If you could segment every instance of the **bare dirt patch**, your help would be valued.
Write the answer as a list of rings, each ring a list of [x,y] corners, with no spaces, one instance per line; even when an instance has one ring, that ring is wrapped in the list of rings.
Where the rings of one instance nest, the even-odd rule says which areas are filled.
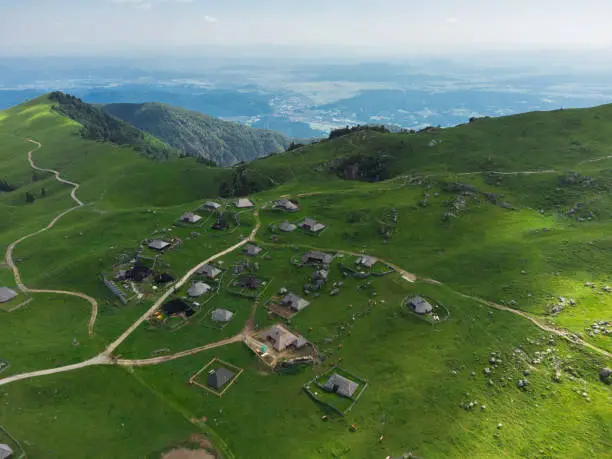
[[[280,305],[280,301],[271,301],[266,307],[270,313],[274,314],[284,319],[290,320],[296,314],[296,312],[287,307]]]
[[[205,437],[199,434],[193,434],[189,437],[191,442],[199,444],[200,448],[203,448],[208,450],[212,450],[213,446],[211,442]],[[206,418],[203,418],[203,421],[206,421]]]
[[[204,449],[193,450],[185,448],[178,448],[170,451],[161,455],[161,459],[216,459],[215,455]]]

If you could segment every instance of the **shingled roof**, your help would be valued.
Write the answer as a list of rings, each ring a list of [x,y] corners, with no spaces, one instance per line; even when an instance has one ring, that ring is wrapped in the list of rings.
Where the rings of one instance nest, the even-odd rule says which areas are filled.
[[[5,444],[0,444],[0,459],[11,459],[13,456],[14,451],[12,449],[9,445]]]
[[[211,290],[211,286],[205,283],[200,281],[197,281],[193,283],[191,287],[188,291],[188,295],[192,297],[198,297],[204,294],[209,292]]]
[[[373,267],[377,262],[377,259],[374,257],[366,255],[362,255],[357,259],[356,264],[369,268]]]
[[[162,240],[156,239],[151,241],[148,245],[149,248],[160,251],[166,248],[171,244],[167,242]]]
[[[408,304],[415,313],[420,314],[425,314],[429,313],[433,310],[433,306],[424,298],[420,296],[416,296],[408,300]]]
[[[280,231],[285,232],[292,232],[296,230],[297,228],[298,227],[294,224],[289,223],[288,221],[283,221],[278,227]]]
[[[211,201],[205,203],[205,208],[215,210],[219,209],[221,206],[219,203]]]
[[[17,296],[16,292],[6,287],[0,287],[0,303],[5,303],[13,299]]]
[[[247,208],[254,207],[254,205],[252,201],[247,198],[241,198],[237,200],[235,205],[236,205],[237,208]]]
[[[235,373],[223,367],[217,369],[210,372],[207,381],[208,386],[212,387],[218,390],[227,384],[235,375]]]
[[[181,219],[182,221],[190,223],[196,223],[203,219],[202,218],[202,217],[192,212],[186,212],[182,215]]]
[[[299,339],[299,337],[295,335],[288,330],[278,324],[273,326],[265,332],[265,336],[273,341],[274,341],[274,349],[280,352],[297,343]]]
[[[294,310],[299,312],[309,306],[310,302],[304,299],[293,293],[289,293],[280,301],[283,306],[289,307]]]
[[[207,276],[208,278],[213,279],[217,277],[222,271],[214,266],[209,264],[208,264],[201,266],[197,271],[198,274]]]
[[[299,208],[296,204],[289,200],[285,198],[280,199],[274,203],[274,208],[282,209],[288,211],[295,211],[299,210]]]
[[[334,392],[340,395],[348,398],[352,397],[355,392],[359,386],[356,382],[350,380],[336,373],[333,373],[323,387],[326,390],[330,392]]]
[[[228,322],[232,319],[234,314],[230,311],[225,309],[216,309],[212,312],[211,316],[212,320],[216,322]]]
[[[333,256],[329,254],[323,252],[317,251],[313,251],[305,253],[302,260],[304,264],[305,263],[314,262],[326,264],[330,264],[333,258]]]
[[[319,232],[326,228],[326,225],[322,224],[311,218],[305,218],[299,225],[301,228],[307,231],[312,232],[314,233]]]
[[[246,246],[243,251],[246,254],[250,256],[255,256],[259,254],[262,250],[260,247],[251,244]]]

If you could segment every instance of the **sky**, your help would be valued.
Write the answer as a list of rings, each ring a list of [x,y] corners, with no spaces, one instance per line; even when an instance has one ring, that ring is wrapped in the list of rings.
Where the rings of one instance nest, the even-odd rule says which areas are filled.
[[[331,53],[341,48],[358,55],[406,55],[422,53],[453,53],[459,51],[569,49],[612,49],[612,28],[608,25],[612,14],[612,1],[607,0],[283,0],[0,0],[0,55],[38,55],[157,54],[194,51],[225,52],[229,49],[300,49]]]

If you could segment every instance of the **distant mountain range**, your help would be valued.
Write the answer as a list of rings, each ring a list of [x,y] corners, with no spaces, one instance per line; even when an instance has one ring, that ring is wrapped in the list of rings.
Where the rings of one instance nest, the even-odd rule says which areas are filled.
[[[284,151],[291,144],[291,139],[277,132],[252,128],[242,124],[226,121],[196,112],[159,103],[146,103],[140,104],[119,103],[103,105],[103,110],[107,114],[120,119],[157,138],[178,150],[190,156],[206,158],[220,165],[231,165],[239,162],[248,161],[273,153]]]

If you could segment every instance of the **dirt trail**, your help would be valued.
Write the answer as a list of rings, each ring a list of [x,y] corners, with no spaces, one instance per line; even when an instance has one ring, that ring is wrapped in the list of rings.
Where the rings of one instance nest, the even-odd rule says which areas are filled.
[[[234,251],[239,248],[252,241],[257,233],[261,225],[258,212],[255,210],[254,215],[257,221],[257,224],[248,237],[234,245],[208,258],[192,268],[173,286],[169,289],[138,319],[113,342],[108,346],[104,352],[105,355],[111,355],[118,346],[122,343],[145,321],[150,318],[161,305],[177,290],[181,287],[203,266]]]
[[[523,311],[512,308],[459,292],[434,279],[420,277],[401,268],[393,263],[378,257],[374,257],[381,262],[395,269],[401,276],[405,280],[412,283],[416,282],[417,280],[434,285],[444,286],[450,289],[455,293],[461,296],[481,303],[495,309],[518,315],[528,320],[542,330],[555,334],[573,343],[582,345],[591,349],[609,358],[612,358],[612,353],[591,344],[577,337],[566,330],[561,330],[541,323],[538,319]],[[306,246],[300,246],[312,250],[336,252],[355,256],[359,256],[364,254],[343,250]],[[275,244],[276,247],[283,246],[292,247],[295,245],[283,244]]]
[[[607,357],[612,359],[612,353],[591,344],[585,341],[566,330],[558,329],[554,327],[543,324],[541,321],[526,312],[512,308],[477,297],[459,292],[447,286],[445,286],[455,293],[465,298],[481,303],[498,310],[512,313],[530,321],[539,328],[544,331],[555,334],[572,343],[579,344]],[[440,285],[445,285],[439,282],[433,281]]]
[[[203,346],[170,355],[147,359],[116,359],[112,357],[112,352],[148,318],[152,315],[155,311],[166,299],[186,282],[189,278],[193,276],[200,267],[217,259],[241,247],[249,242],[253,241],[261,225],[258,211],[255,211],[256,225],[247,238],[229,248],[215,254],[191,269],[183,276],[179,282],[172,287],[156,301],[154,305],[129,327],[125,332],[106,348],[104,352],[88,360],[75,364],[49,369],[19,374],[0,379],[0,386],[21,380],[71,371],[95,365],[141,366],[158,364],[191,355],[210,349],[242,341],[244,337],[243,333],[234,336],[217,342],[207,344]],[[61,293],[83,297],[79,293],[69,292]]]
[[[64,184],[70,185],[73,189],[71,192],[71,197],[78,205],[80,207],[85,205],[76,195],[76,191],[80,188],[80,184],[70,181],[61,178],[61,174],[57,170],[41,168],[35,165],[32,158],[32,153],[43,147],[40,143],[31,139],[26,139],[26,141],[36,144],[37,148],[29,152],[28,153],[28,160],[32,168],[39,171],[46,172],[54,174],[57,181]]]
[[[612,156],[606,156],[602,157],[586,160],[580,162],[579,164],[593,163],[603,161],[608,159],[612,159]]]
[[[550,326],[543,324],[537,319],[525,312],[492,302],[486,301],[487,304],[491,307],[499,310],[513,313],[522,317],[530,321],[541,329],[548,332],[553,333],[563,338],[572,343],[579,344],[589,348],[607,357],[612,359],[612,353],[591,344],[572,334],[566,330],[560,330]]]
[[[484,174],[507,175],[532,175],[543,174],[556,173],[559,171],[552,169],[545,169],[547,170],[524,171],[507,172],[497,171],[489,171],[467,172],[454,174],[459,176],[470,175]],[[444,174],[447,175],[454,175],[452,174]]]
[[[232,337],[202,346],[195,348],[179,352],[174,354],[146,359],[117,359],[114,361],[117,365],[126,366],[139,366],[154,365],[166,362],[199,353],[207,350],[224,346],[229,344],[241,342],[244,340],[243,334],[239,334]]]
[[[50,369],[42,370],[19,374],[0,379],[0,386],[22,380],[29,379],[36,377],[49,375],[72,371],[79,369],[97,365],[109,365],[113,363],[111,359],[103,355],[99,355],[88,360],[78,363]]]
[[[58,221],[71,212],[86,205],[75,195],[80,186],[79,184],[63,179],[58,171],[51,169],[46,169],[36,166],[32,157],[32,153],[43,147],[40,143],[31,139],[25,140],[36,145],[36,148],[28,152],[28,161],[31,167],[36,170],[53,174],[58,182],[69,185],[73,188],[70,195],[77,205],[64,211],[59,214],[45,227],[37,231],[24,236],[15,241],[8,246],[5,257],[5,264],[12,270],[16,285],[21,292],[28,293],[48,293],[66,295],[77,297],[85,300],[89,302],[91,306],[91,314],[88,326],[88,332],[90,336],[93,335],[94,326],[98,313],[98,302],[93,298],[83,293],[59,290],[43,289],[33,289],[29,288],[23,283],[20,272],[14,261],[13,256],[15,248],[22,242],[30,238],[40,234],[54,227]]]
[[[317,247],[305,245],[287,244],[278,244],[262,243],[262,245],[271,245],[275,247],[301,247],[306,249],[319,251],[326,252],[326,251],[331,252],[341,253],[345,255],[357,256],[358,257],[365,254],[340,249],[326,248]],[[416,281],[418,278],[415,274],[407,271],[398,266],[393,263],[378,257],[374,256],[376,259],[392,268],[399,273],[400,273],[405,280],[412,283]],[[429,279],[427,280],[431,282],[439,284],[439,282]]]
[[[89,366],[100,365],[142,366],[159,364],[247,339],[252,330],[253,313],[256,309],[256,304],[242,332],[232,337],[202,346],[173,354],[146,359],[117,359],[112,356],[112,352],[122,343],[146,320],[159,308],[166,299],[192,277],[202,266],[238,249],[249,242],[253,242],[257,233],[261,226],[259,212],[255,210],[256,225],[248,237],[234,245],[210,257],[190,270],[172,287],[159,298],[152,307],[137,320],[99,355],[83,362],[56,368],[14,375],[0,380],[0,386],[17,381],[35,377],[71,371]],[[573,343],[584,346],[607,357],[612,358],[611,353],[586,342],[565,330],[560,330],[543,324],[528,313],[459,292],[453,291],[457,294],[493,308],[520,316],[528,320],[540,329],[557,335]],[[21,282],[19,273],[12,260],[12,253],[16,245],[23,240],[50,228],[64,215],[71,211],[84,205],[74,194],[79,185],[59,178],[59,174],[55,171],[36,168],[54,173],[59,181],[73,185],[76,189],[70,194],[79,205],[64,212],[54,219],[48,227],[24,237],[12,244],[7,251],[6,264],[12,268],[19,286],[31,292],[36,292],[36,290],[28,290]],[[440,282],[429,278],[421,278],[388,261],[377,257],[381,261],[396,270],[406,281],[414,282],[418,280],[437,285],[445,285]],[[336,249],[301,246],[311,249],[324,251],[326,250],[356,256],[362,255],[360,253]],[[554,169],[542,171],[532,171],[500,173],[506,175],[553,173]],[[76,296],[86,299],[90,298],[80,293],[46,290],[40,292],[59,293]],[[319,194],[325,192],[304,193],[300,196]],[[32,165],[31,156],[31,151],[28,156]],[[277,247],[284,246],[278,243]]]
[[[456,173],[450,172],[423,175],[422,177],[439,177],[452,175],[461,176],[466,176],[484,174],[507,175],[511,176],[522,175],[531,175],[557,173],[559,172],[554,169],[546,169],[544,170],[522,171],[513,171],[509,172],[497,171],[485,171],[463,172]],[[355,190],[321,190],[319,191],[315,191],[296,194],[295,197],[300,198],[326,194],[332,194],[351,193]],[[408,179],[420,176],[417,174],[412,175],[399,175],[388,180],[389,183],[399,181],[403,179]],[[404,187],[404,184],[401,185],[377,189],[381,191],[393,190]],[[612,156],[584,161],[586,162],[594,162],[612,158]],[[290,198],[292,194],[286,194],[279,196],[282,198]]]

